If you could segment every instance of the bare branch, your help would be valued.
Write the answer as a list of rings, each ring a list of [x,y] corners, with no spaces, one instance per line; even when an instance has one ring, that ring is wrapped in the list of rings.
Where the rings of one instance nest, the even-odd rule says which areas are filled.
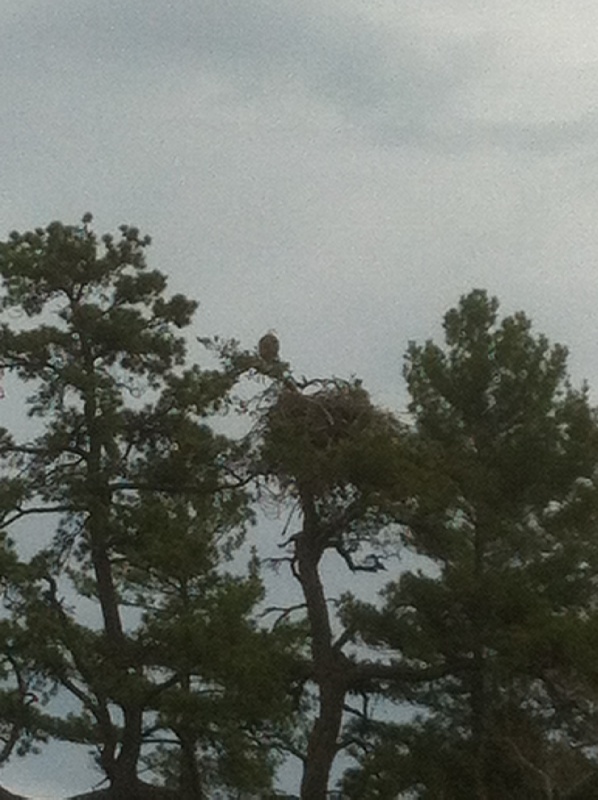
[[[72,512],[76,510],[70,505],[60,505],[58,506],[36,507],[25,509],[19,509],[11,516],[1,521],[3,526],[7,526],[24,517],[35,514],[44,514],[53,513]]]
[[[306,609],[307,605],[306,603],[301,603],[287,607],[280,607],[272,606],[265,609],[259,616],[264,617],[269,614],[277,612],[281,612],[273,624],[273,628],[280,624],[283,620],[290,616],[295,611]]]
[[[414,683],[424,683],[430,681],[437,680],[457,672],[473,669],[474,665],[472,659],[464,659],[459,662],[429,666],[419,667],[402,663],[394,663],[386,664],[378,662],[364,662],[354,665],[352,686],[358,687],[370,681],[380,681]]]

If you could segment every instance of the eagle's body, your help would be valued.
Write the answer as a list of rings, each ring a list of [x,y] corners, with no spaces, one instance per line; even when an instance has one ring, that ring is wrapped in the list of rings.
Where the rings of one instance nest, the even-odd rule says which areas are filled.
[[[265,362],[270,363],[278,360],[280,345],[277,336],[271,331],[270,331],[260,338],[258,345],[258,351],[259,355]]]

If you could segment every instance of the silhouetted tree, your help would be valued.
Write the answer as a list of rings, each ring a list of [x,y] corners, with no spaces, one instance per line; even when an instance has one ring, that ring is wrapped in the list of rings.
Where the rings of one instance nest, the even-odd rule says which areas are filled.
[[[145,251],[150,242],[131,226],[121,226],[119,237],[95,237],[88,214],[77,228],[56,222],[32,232],[14,233],[0,247],[3,310],[18,312],[0,326],[0,366],[33,388],[26,404],[36,433],[22,441],[1,432],[0,526],[14,537],[3,539],[5,607],[20,638],[14,664],[25,663],[33,676],[70,693],[79,708],[65,718],[44,719],[45,731],[55,737],[92,746],[109,783],[109,797],[136,800],[151,791],[137,778],[141,763],[169,773],[172,797],[205,798],[210,786],[221,784],[266,791],[275,762],[258,735],[269,720],[281,720],[285,713],[285,694],[277,689],[275,666],[284,660],[284,631],[279,632],[281,646],[275,653],[267,635],[252,623],[252,610],[263,594],[254,565],[245,577],[228,576],[221,565],[239,542],[250,515],[246,491],[233,466],[239,455],[235,444],[210,429],[208,417],[225,404],[233,376],[186,366],[186,345],[178,331],[188,325],[197,304],[181,295],[166,296],[166,277],[146,267]],[[35,734],[34,719],[19,702],[5,720],[10,726],[22,711],[21,741]],[[45,542],[31,558],[16,557],[20,545],[37,537]],[[264,660],[269,661],[269,681],[264,680]]]
[[[422,573],[407,572],[385,589],[382,607],[349,602],[344,613],[369,645],[395,650],[421,666],[468,662],[469,668],[445,674],[421,689],[414,685],[410,700],[425,711],[413,724],[370,726],[363,726],[363,769],[352,774],[346,784],[356,798],[390,797],[407,790],[422,798],[562,798],[578,777],[593,773],[598,718],[595,713],[596,659],[595,574],[598,563],[596,472],[598,436],[595,415],[589,405],[586,389],[573,390],[566,374],[566,350],[532,333],[529,320],[522,313],[497,321],[498,302],[475,290],[444,316],[445,348],[430,342],[409,347],[405,369],[422,466],[429,472],[413,499],[406,542],[422,558]]]

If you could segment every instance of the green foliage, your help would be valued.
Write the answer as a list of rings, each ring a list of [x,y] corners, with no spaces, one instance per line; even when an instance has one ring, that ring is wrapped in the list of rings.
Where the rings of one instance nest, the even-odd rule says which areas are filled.
[[[230,466],[241,458],[242,447],[210,429],[210,415],[227,404],[234,375],[186,366],[186,344],[179,331],[188,325],[197,304],[181,295],[166,296],[166,277],[146,267],[145,252],[151,241],[132,226],[121,226],[119,237],[94,235],[88,214],[78,227],[55,223],[33,232],[14,233],[0,247],[3,309],[21,311],[24,315],[0,326],[0,365],[33,386],[27,402],[30,414],[40,417],[41,434],[21,443],[1,431],[0,519],[7,530],[19,522],[18,538],[34,535],[37,518],[51,522],[52,539],[28,561],[21,561],[7,544],[0,552],[4,581],[4,606],[12,627],[2,641],[14,642],[15,660],[49,691],[68,691],[78,709],[55,719],[9,703],[12,695],[0,692],[0,711],[10,737],[15,729],[21,747],[45,734],[95,747],[98,763],[116,792],[135,786],[140,762],[174,764],[179,796],[197,797],[187,780],[193,772],[202,783],[269,789],[274,759],[257,735],[261,729],[285,727],[290,715],[285,676],[298,635],[290,626],[271,636],[251,621],[264,592],[254,564],[243,577],[226,576],[223,565],[240,542],[252,517],[248,494]],[[99,613],[91,617],[83,601],[91,601]]]
[[[382,608],[348,599],[343,617],[371,647],[392,648],[411,664],[426,664],[441,671],[442,678],[390,692],[398,702],[406,699],[428,710],[421,723],[396,729],[399,742],[392,743],[393,727],[387,729],[349,781],[355,797],[383,797],[400,790],[412,790],[417,797],[451,797],[546,797],[546,785],[555,792],[577,769],[595,770],[589,748],[597,721],[593,704],[595,677],[595,573],[598,566],[595,481],[598,438],[595,413],[588,404],[587,389],[574,390],[567,379],[565,350],[532,333],[530,321],[521,313],[497,322],[498,302],[475,290],[445,316],[445,346],[410,344],[405,369],[418,438],[420,470],[429,472],[412,503],[407,541],[427,561],[427,573],[406,573],[384,590]],[[376,789],[380,775],[387,788]]]
[[[285,750],[305,758],[304,787],[317,786],[321,796],[334,755],[344,746],[356,762],[343,778],[347,795],[364,800],[400,796],[449,800],[594,796],[598,729],[597,488],[598,425],[586,388],[574,389],[567,376],[567,351],[535,333],[522,312],[500,320],[497,300],[476,289],[444,316],[445,343],[409,344],[405,366],[413,425],[405,425],[373,403],[359,381],[295,379],[287,363],[240,350],[236,341],[201,340],[221,360],[218,370],[188,364],[184,333],[198,304],[181,295],[168,296],[166,276],[145,264],[150,240],[131,225],[97,238],[87,214],[78,227],[54,223],[0,242],[1,309],[12,313],[0,326],[0,365],[30,387],[25,407],[33,418],[31,438],[0,429],[0,569],[3,609],[0,625],[0,762],[33,751],[50,737],[90,747],[115,793],[131,790],[144,768],[174,799],[247,792],[267,798]],[[272,631],[258,623],[256,610],[267,597],[254,552],[246,570],[231,575],[226,569],[254,520],[253,498],[272,488],[300,508],[301,522],[287,540],[285,557],[304,594],[306,616],[295,625],[284,608]],[[419,568],[392,577],[375,604],[345,594],[332,611],[320,565],[325,551],[337,552],[350,570],[384,571],[383,547],[408,547]],[[235,407],[234,388],[245,374],[269,384],[256,400],[237,404],[256,423],[242,442],[214,432],[213,416]],[[372,697],[401,708],[401,724],[373,720],[368,711]],[[45,704],[57,692],[70,693],[72,710],[60,716],[46,713]],[[43,528],[44,542],[31,557],[22,546]],[[361,697],[364,711],[343,717],[343,709]]]

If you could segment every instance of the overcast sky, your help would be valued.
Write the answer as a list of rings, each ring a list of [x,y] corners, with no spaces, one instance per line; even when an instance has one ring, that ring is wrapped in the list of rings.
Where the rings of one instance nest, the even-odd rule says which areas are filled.
[[[63,0],[2,0],[0,12],[0,236],[58,219],[73,224],[89,209],[99,233],[128,221],[153,236],[149,264],[169,274],[173,291],[184,291],[201,302],[194,333],[234,336],[250,347],[268,327],[278,330],[284,356],[301,375],[361,375],[376,400],[397,409],[406,404],[400,368],[407,341],[440,335],[441,316],[463,293],[480,286],[499,296],[504,311],[527,310],[541,332],[570,346],[574,380],[587,377],[598,402],[598,361],[596,357],[598,157],[598,4],[593,0],[441,0]],[[80,790],[61,763],[41,781],[39,767],[9,766],[0,781],[28,792]]]

